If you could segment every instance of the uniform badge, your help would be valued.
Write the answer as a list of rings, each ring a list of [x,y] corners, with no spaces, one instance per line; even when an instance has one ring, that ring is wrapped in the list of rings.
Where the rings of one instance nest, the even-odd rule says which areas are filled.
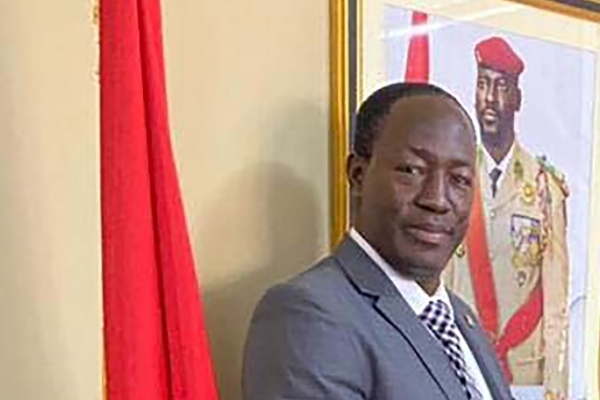
[[[516,275],[517,283],[519,287],[523,287],[525,284],[527,280],[527,272],[523,270],[519,270]]]
[[[455,254],[456,254],[458,258],[462,258],[465,256],[466,252],[464,244],[461,243],[457,248]]]
[[[523,186],[521,190],[521,200],[527,205],[533,205],[535,201],[536,193],[536,191],[534,187],[531,183],[527,182]]]
[[[464,317],[466,323],[469,328],[474,328],[476,325],[475,321],[469,314],[465,314]]]
[[[538,219],[516,214],[511,215],[511,238],[513,250],[512,260],[513,266],[517,269],[524,269],[541,266],[542,256],[542,238],[541,223]]]
[[[521,181],[522,180],[524,175],[524,171],[523,166],[520,160],[516,160],[514,166],[514,170],[513,170],[515,178],[517,181]]]

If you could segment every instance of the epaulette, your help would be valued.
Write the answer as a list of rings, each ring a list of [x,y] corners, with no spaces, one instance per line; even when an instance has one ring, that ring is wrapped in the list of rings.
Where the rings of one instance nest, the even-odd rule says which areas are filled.
[[[563,193],[565,197],[568,197],[570,192],[567,184],[565,175],[561,172],[553,165],[550,163],[545,155],[535,157],[543,171],[547,173],[559,187]]]

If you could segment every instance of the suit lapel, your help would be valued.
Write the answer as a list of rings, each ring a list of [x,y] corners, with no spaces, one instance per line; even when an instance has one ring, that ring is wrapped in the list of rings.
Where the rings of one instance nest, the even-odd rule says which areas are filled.
[[[455,400],[462,399],[466,399],[465,393],[457,378],[448,358],[444,352],[441,346],[417,317],[409,306],[399,294],[394,297],[382,297],[375,303],[375,307],[382,316],[399,331],[411,345],[429,372],[448,399]]]
[[[466,308],[459,303],[452,293],[450,297],[452,302],[455,314],[455,318],[457,325],[470,348],[479,366],[489,388],[493,398],[499,400],[510,400],[512,397],[504,380],[501,369],[495,357],[494,350],[487,341],[485,334],[476,322],[476,317]]]
[[[450,363],[441,346],[419,319],[385,274],[360,247],[352,239],[346,238],[342,243],[335,254],[348,278],[362,294],[373,298],[373,308],[404,337],[414,350],[440,388],[449,400],[466,400],[466,395],[459,382]]]

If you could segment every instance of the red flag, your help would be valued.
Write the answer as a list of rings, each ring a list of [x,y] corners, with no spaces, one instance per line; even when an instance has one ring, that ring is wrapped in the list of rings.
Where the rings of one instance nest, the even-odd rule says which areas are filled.
[[[193,259],[170,142],[164,72],[160,7],[159,0],[103,0],[100,7],[101,147],[101,186],[104,331],[108,400],[217,400],[217,395]]]
[[[417,32],[412,34],[409,45],[405,77],[405,81],[416,82],[421,82],[425,83],[429,81],[429,40],[427,32]],[[413,11],[412,16],[412,27],[416,29],[422,29],[427,24],[428,18],[428,14],[421,12]]]

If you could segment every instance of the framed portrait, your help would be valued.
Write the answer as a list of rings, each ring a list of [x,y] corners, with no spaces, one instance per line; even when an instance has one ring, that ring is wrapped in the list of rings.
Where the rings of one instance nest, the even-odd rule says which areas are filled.
[[[600,109],[600,1],[492,0],[331,0],[331,243],[337,243],[351,225],[353,206],[344,169],[353,143],[353,119],[358,106],[370,93],[392,82],[411,81],[430,82],[450,92],[465,107],[477,131],[478,149],[476,192],[469,231],[444,272],[444,283],[470,304],[488,334],[516,399],[599,399],[600,326]]]

